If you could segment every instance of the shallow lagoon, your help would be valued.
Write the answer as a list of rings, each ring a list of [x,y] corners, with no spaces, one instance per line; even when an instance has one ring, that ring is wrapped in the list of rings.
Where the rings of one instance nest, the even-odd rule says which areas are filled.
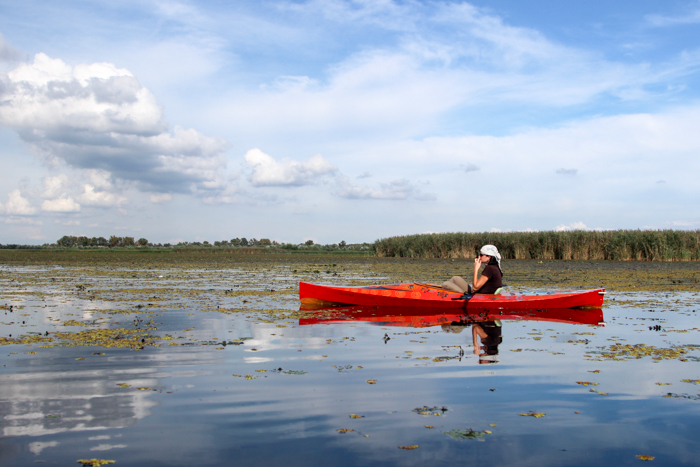
[[[642,265],[638,277],[633,266],[567,262],[563,263],[511,263],[510,287],[525,290],[545,288],[547,273],[539,283],[527,271],[555,270],[564,284],[614,283],[602,311],[605,326],[520,319],[502,321],[503,340],[495,363],[481,365],[473,353],[470,327],[398,325],[397,320],[363,321],[361,314],[351,312],[300,312],[296,292],[298,280],[353,285],[404,280],[413,268],[426,282],[451,275],[455,263],[369,262],[325,258],[289,261],[269,258],[260,264],[251,259],[220,266],[168,265],[0,265],[0,339],[2,343],[0,382],[0,464],[76,465],[77,459],[113,459],[117,465],[227,465],[242,463],[303,465],[414,464],[623,465],[640,463],[639,455],[654,456],[655,465],[697,465],[700,394],[699,297],[696,282],[673,288],[669,265]],[[668,277],[667,291],[658,292],[660,276]],[[694,278],[696,265],[678,267]],[[592,268],[597,271],[595,279],[584,279]],[[628,272],[621,283],[620,268]]]

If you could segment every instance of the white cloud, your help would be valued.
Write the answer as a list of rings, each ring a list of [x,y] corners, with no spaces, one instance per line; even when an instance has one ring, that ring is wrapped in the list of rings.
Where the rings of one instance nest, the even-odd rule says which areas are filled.
[[[591,230],[582,222],[575,222],[571,224],[567,226],[568,225],[558,225],[555,230],[558,231],[562,231],[583,230]]]
[[[125,444],[100,444],[100,445],[90,448],[90,451],[105,451],[115,449],[125,448],[129,446]]]
[[[125,197],[106,191],[96,191],[94,186],[85,183],[83,193],[77,198],[81,203],[88,206],[96,206],[105,207],[118,206],[128,201]]]
[[[672,221],[671,224],[673,227],[688,228],[696,228],[700,226],[700,221]]]
[[[23,225],[30,225],[39,226],[44,225],[42,221],[30,218],[24,217],[10,217],[6,218],[2,221],[6,224]]]
[[[84,171],[90,182],[90,184],[99,189],[111,189],[112,187],[111,174],[104,170],[94,169],[89,170]]]
[[[4,212],[5,214],[25,216],[26,215],[32,215],[36,213],[36,210],[27,199],[22,196],[20,190],[16,189],[8,194],[8,200],[4,207],[0,204],[0,212]]]
[[[691,24],[700,23],[700,9],[695,9],[682,16],[670,16],[655,14],[650,14],[645,17],[648,23],[653,26],[659,27],[663,27],[686,24]]]
[[[562,175],[573,176],[577,174],[578,170],[573,168],[568,169],[566,168],[560,168],[556,170],[556,174]]]
[[[289,8],[301,15],[322,15],[334,21],[324,26],[353,30],[361,26],[368,36],[392,37],[391,41],[378,40],[327,65],[323,71],[301,76],[271,78],[272,84],[247,93],[232,92],[233,99],[223,98],[210,114],[219,121],[234,125],[241,135],[267,133],[298,137],[299,132],[315,134],[333,131],[349,139],[361,131],[364,137],[403,137],[443,130],[445,113],[462,118],[477,119],[484,113],[491,114],[499,107],[514,108],[520,105],[555,108],[591,103],[596,99],[613,99],[618,101],[645,100],[653,94],[677,93],[680,88],[657,85],[676,85],[676,80],[696,70],[700,60],[697,53],[685,52],[665,62],[637,63],[609,60],[597,52],[560,44],[533,29],[513,26],[494,14],[466,3],[421,3],[365,2],[305,2]]]
[[[205,185],[218,177],[225,164],[222,152],[228,148],[228,143],[222,139],[208,137],[193,129],[184,129],[178,126],[169,134],[156,99],[129,71],[107,63],[82,64],[74,67],[39,52],[32,63],[23,63],[2,77],[3,85],[0,92],[3,104],[0,108],[0,124],[13,128],[35,153],[51,164],[57,165],[63,162],[78,169],[87,169],[95,187],[108,188],[113,177],[130,182],[147,191],[174,192],[188,192]],[[51,179],[49,189],[58,191],[61,180]]]
[[[339,188],[336,193],[339,197],[351,199],[374,199],[397,200],[403,200],[411,198],[422,200],[434,200],[435,196],[431,194],[423,194],[419,188],[409,181],[404,179],[395,180],[388,183],[381,183],[378,188],[373,188],[352,184],[346,179],[342,179]]]
[[[101,63],[71,67],[59,59],[53,59],[42,53],[37,53],[33,63],[23,63],[7,74],[7,88],[3,94],[4,104],[0,111],[0,121],[8,126],[30,132],[37,138],[46,137],[46,133],[71,131],[76,132],[154,135],[166,130],[161,118],[161,110],[158,106],[153,95],[126,69],[118,69],[113,64]]]
[[[53,177],[47,176],[42,179],[42,183],[44,190],[42,196],[45,198],[54,198],[59,196],[65,194],[64,188],[68,185],[68,178],[66,174],[61,174]]]
[[[29,449],[33,454],[38,455],[46,448],[55,447],[60,444],[56,441],[49,442],[37,442],[29,443]]]
[[[59,198],[57,199],[49,200],[45,200],[42,204],[42,210],[49,212],[79,212],[81,208],[80,204],[76,203],[72,198]]]
[[[255,148],[248,151],[244,156],[245,162],[254,170],[248,179],[253,186],[300,186],[316,183],[320,177],[335,174],[338,169],[319,154],[312,155],[306,163],[293,160],[284,160],[279,162],[259,149]]]
[[[159,204],[166,203],[172,201],[173,198],[171,194],[165,193],[157,193],[159,194],[154,194],[150,195],[149,199],[151,203]]]

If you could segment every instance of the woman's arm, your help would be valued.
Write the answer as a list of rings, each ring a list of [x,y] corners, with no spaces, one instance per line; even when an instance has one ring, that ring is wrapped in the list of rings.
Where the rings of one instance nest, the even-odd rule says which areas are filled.
[[[483,340],[483,339],[487,337],[486,333],[480,325],[474,323],[472,326],[473,348],[474,354],[479,355],[481,351],[481,347],[478,341],[477,336]]]
[[[480,268],[481,264],[480,258],[475,259],[474,267],[473,280],[472,282],[473,286],[472,290],[475,291],[479,290],[490,278],[487,276],[482,274],[480,278],[478,275],[478,272]]]

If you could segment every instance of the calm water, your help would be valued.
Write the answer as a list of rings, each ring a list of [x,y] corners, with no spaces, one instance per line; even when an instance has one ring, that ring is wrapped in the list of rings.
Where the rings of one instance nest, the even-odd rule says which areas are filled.
[[[570,314],[563,323],[561,313],[536,313],[502,321],[502,342],[488,364],[473,353],[471,327],[448,325],[455,317],[407,317],[382,309],[380,314],[355,310],[301,314],[294,287],[301,274],[280,267],[269,270],[143,270],[4,267],[0,272],[0,336],[7,345],[0,346],[0,465],[17,466],[39,462],[49,465],[76,465],[78,459],[110,459],[118,465],[363,465],[586,465],[638,465],[637,455],[655,456],[654,465],[698,465],[700,416],[700,354],[698,347],[700,296],[694,293],[609,293],[599,322],[596,312]],[[349,284],[376,279],[360,271],[346,273],[342,281]],[[456,439],[445,432],[470,429],[480,433],[473,439]],[[123,348],[89,344],[122,341],[132,343]],[[25,340],[42,336],[45,342],[17,343],[18,336]],[[100,329],[118,329],[117,333],[101,338]],[[544,413],[542,417],[522,416],[529,413]]]

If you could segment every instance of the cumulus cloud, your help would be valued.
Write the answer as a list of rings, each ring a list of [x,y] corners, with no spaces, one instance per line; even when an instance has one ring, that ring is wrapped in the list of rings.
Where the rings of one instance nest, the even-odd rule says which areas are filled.
[[[408,180],[402,179],[380,184],[378,188],[374,188],[352,184],[346,179],[342,179],[340,188],[336,193],[339,197],[351,199],[374,199],[397,200],[403,200],[411,198],[422,200],[434,200],[436,196],[429,194],[423,194],[421,190]]]
[[[338,169],[319,154],[312,155],[307,162],[288,160],[278,161],[269,155],[256,148],[248,151],[244,156],[245,162],[254,170],[248,179],[253,186],[301,186],[315,183],[322,176],[335,174]]]
[[[7,202],[3,207],[0,203],[0,212],[11,215],[19,215],[23,216],[35,214],[37,210],[31,204],[28,199],[24,198],[19,190],[17,189],[9,193]]]
[[[480,167],[472,163],[468,163],[470,164],[462,165],[461,166],[466,173],[470,172],[479,171],[480,169]]]
[[[65,189],[68,184],[68,178],[66,174],[61,174],[53,177],[47,176],[42,179],[43,191],[42,196],[45,198],[54,198],[59,196],[63,194]]]
[[[556,227],[556,231],[563,231],[584,230],[591,230],[582,222],[575,222],[569,225],[560,225]]]
[[[113,184],[112,185],[111,175],[109,172],[102,170],[93,170],[86,170],[85,173],[89,180],[90,184],[99,189],[111,189]]]
[[[71,198],[64,197],[51,200],[45,200],[42,204],[42,210],[49,212],[78,212],[81,210],[81,206]]]
[[[128,201],[125,197],[106,191],[97,191],[93,185],[85,184],[83,188],[83,193],[77,198],[81,203],[88,206],[96,206],[105,207],[118,206]]]
[[[185,129],[177,126],[170,133],[155,98],[128,70],[119,68],[109,63],[80,64],[74,67],[39,52],[32,63],[23,63],[2,77],[0,116],[0,124],[15,129],[36,155],[55,165],[65,163],[76,168],[90,170],[92,178],[102,178],[102,183],[92,183],[93,187],[105,186],[111,177],[134,183],[141,190],[158,192],[190,192],[215,179],[225,164],[222,152],[228,148],[228,143],[221,139],[208,137],[193,129]]]

